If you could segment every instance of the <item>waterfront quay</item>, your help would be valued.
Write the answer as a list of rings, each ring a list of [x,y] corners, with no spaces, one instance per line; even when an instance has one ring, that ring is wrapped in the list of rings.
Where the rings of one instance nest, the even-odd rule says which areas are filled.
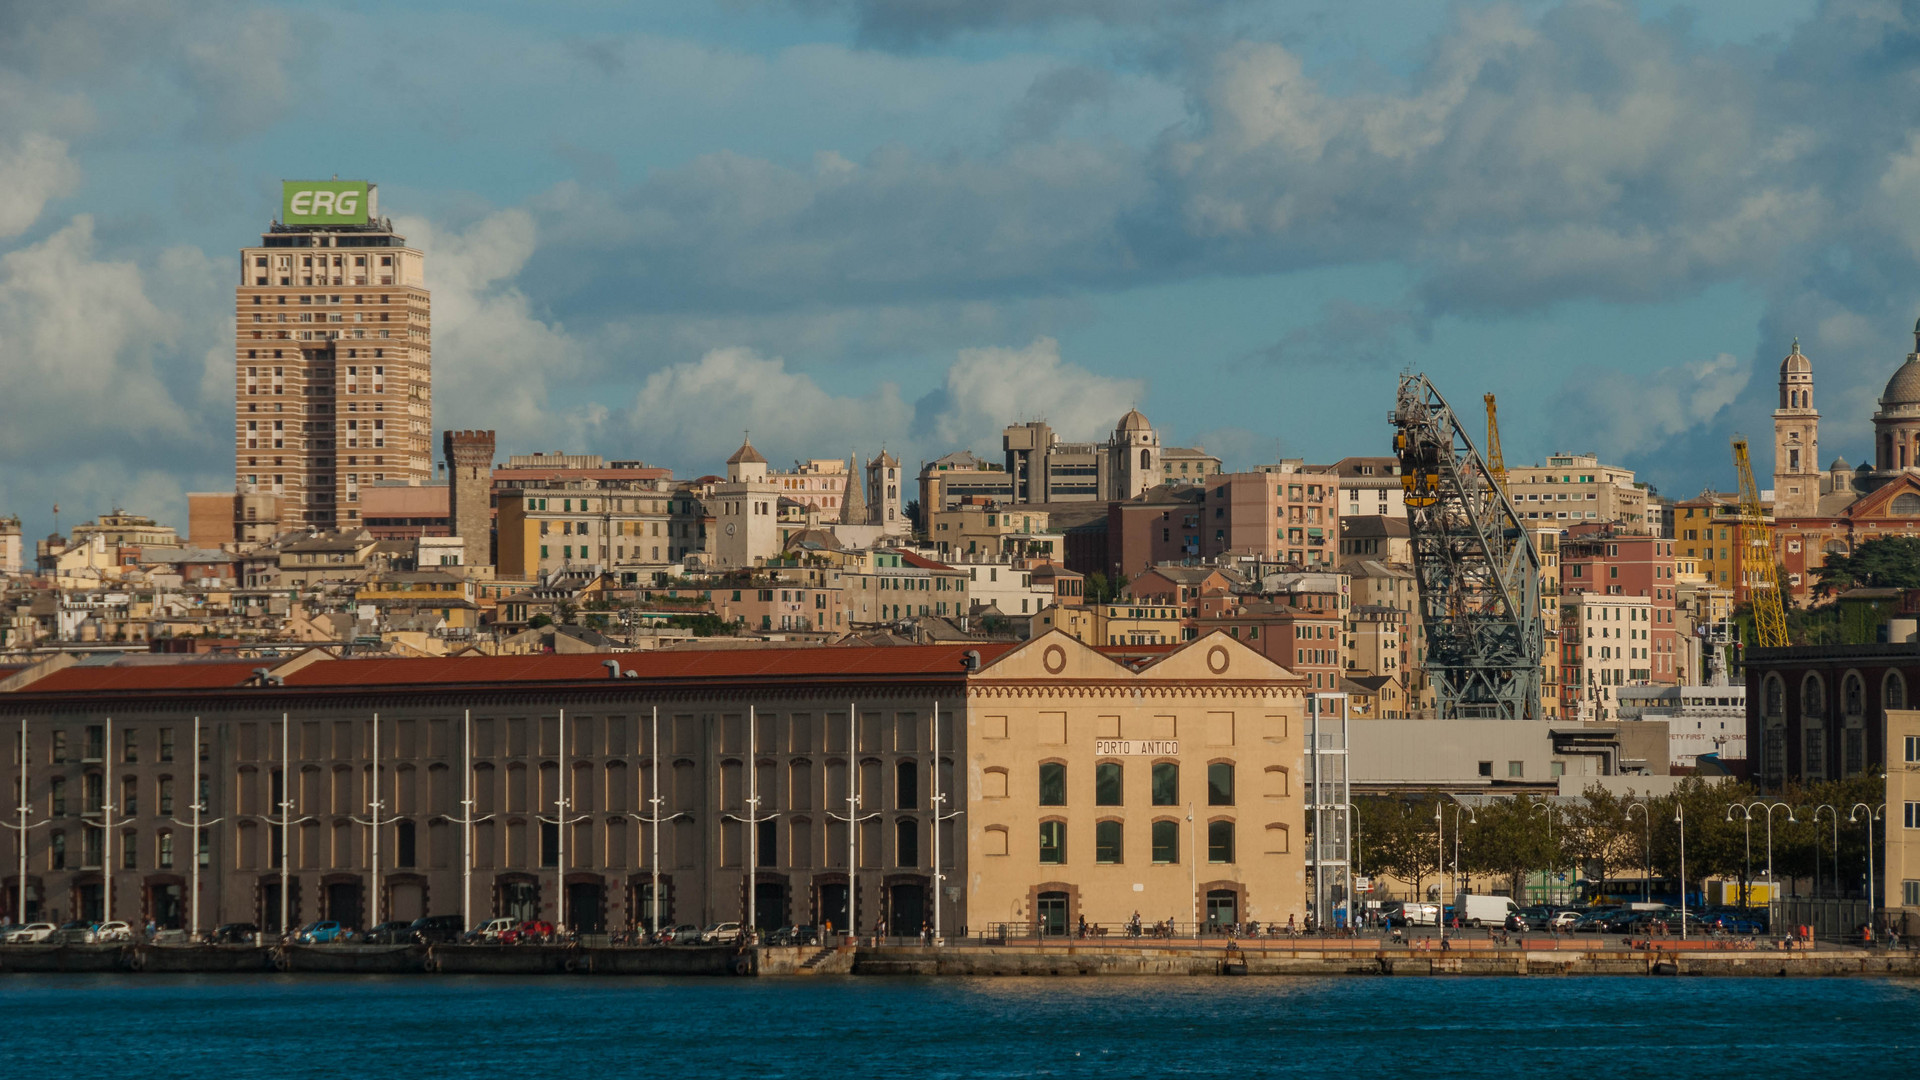
[[[1920,950],[1834,947],[1782,948],[1765,941],[1606,940],[1524,936],[1512,939],[1419,937],[1402,944],[1385,939],[1315,939],[1093,942],[1072,939],[966,940],[938,946],[862,941],[822,947],[760,946],[629,947],[573,943],[536,945],[304,945],[244,946],[92,944],[0,946],[0,973],[201,973],[553,975],[823,976],[1201,976],[1586,975],[1843,976],[1920,977]]]

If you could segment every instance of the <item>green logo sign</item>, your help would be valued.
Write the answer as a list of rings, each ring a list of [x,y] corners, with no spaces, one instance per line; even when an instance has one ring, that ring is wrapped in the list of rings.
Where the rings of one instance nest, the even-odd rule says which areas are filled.
[[[368,223],[371,213],[369,185],[366,181],[283,181],[282,223],[289,225],[361,225]]]

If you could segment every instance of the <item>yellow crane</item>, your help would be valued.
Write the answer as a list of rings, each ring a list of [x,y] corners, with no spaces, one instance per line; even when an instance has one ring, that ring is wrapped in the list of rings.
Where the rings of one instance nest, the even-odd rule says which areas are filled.
[[[1502,453],[1498,427],[1495,395],[1490,392],[1484,395],[1486,414],[1487,438],[1487,460],[1489,473],[1504,494],[1507,490],[1507,476]]]
[[[1771,526],[1766,519],[1751,465],[1747,439],[1735,436],[1732,446],[1739,487],[1740,527],[1739,580],[1746,585],[1753,615],[1757,646],[1765,648],[1786,647],[1789,643],[1784,611],[1784,596],[1775,558]]]

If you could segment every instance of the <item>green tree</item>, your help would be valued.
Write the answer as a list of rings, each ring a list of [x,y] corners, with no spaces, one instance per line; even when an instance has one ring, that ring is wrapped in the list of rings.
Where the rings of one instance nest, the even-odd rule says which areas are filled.
[[[1858,544],[1850,554],[1829,556],[1818,572],[1818,587],[1822,593],[1830,595],[1853,588],[1920,588],[1920,537],[1889,536],[1870,539]]]
[[[1370,874],[1386,874],[1412,884],[1416,897],[1425,897],[1425,878],[1436,873],[1439,866],[1434,817],[1440,796],[1431,792],[1416,799],[1392,798],[1364,798],[1358,801],[1361,841],[1360,865]]]
[[[1479,807],[1473,817],[1462,822],[1461,857],[1464,868],[1473,873],[1503,876],[1508,880],[1509,896],[1524,903],[1526,880],[1531,873],[1548,869],[1563,862],[1559,850],[1564,830],[1549,830],[1547,804],[1528,799],[1508,798],[1491,802]]]

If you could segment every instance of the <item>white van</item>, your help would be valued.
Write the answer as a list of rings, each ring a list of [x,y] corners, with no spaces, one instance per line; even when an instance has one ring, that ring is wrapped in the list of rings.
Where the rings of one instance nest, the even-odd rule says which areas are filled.
[[[1454,912],[1463,926],[1479,927],[1486,926],[1504,926],[1509,915],[1520,912],[1518,905],[1509,897],[1459,893],[1456,898]]]

